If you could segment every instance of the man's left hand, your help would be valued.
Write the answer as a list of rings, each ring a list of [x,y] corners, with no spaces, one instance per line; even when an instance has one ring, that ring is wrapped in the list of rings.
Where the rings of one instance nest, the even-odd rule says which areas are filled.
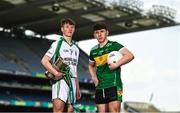
[[[76,100],[79,100],[81,97],[81,92],[79,88],[77,88],[76,93]]]
[[[118,63],[113,63],[109,64],[110,71],[111,70],[113,70],[119,67]]]

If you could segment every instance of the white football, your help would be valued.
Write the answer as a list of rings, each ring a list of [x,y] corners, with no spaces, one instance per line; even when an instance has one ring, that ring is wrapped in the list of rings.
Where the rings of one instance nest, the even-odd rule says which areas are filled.
[[[108,64],[115,63],[118,61],[122,58],[122,54],[118,51],[113,51],[109,53],[107,58],[107,62]]]

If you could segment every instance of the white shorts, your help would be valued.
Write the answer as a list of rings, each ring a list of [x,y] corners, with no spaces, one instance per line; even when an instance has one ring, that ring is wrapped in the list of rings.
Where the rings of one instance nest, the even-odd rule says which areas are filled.
[[[66,103],[68,99],[68,103],[70,103],[68,97],[70,97],[69,94],[69,87],[65,81],[63,80],[65,79],[62,79],[56,82],[56,83],[52,85],[52,100],[55,99],[59,99],[65,102]],[[76,100],[76,84],[75,79],[77,78],[71,78],[73,87],[74,97],[74,103]]]

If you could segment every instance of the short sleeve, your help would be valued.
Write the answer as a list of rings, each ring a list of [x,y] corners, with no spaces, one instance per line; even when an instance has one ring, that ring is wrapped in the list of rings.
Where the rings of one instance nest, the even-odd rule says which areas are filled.
[[[115,43],[113,45],[115,50],[117,51],[121,51],[124,47],[123,45],[117,42],[113,42]]]
[[[57,44],[58,41],[56,41],[52,43],[49,49],[46,53],[45,55],[50,56],[48,57],[52,58],[55,52]]]
[[[77,54],[76,52],[77,56],[77,65],[79,61],[79,48],[77,48]]]
[[[92,50],[90,51],[89,62],[94,62],[94,59],[92,54]]]

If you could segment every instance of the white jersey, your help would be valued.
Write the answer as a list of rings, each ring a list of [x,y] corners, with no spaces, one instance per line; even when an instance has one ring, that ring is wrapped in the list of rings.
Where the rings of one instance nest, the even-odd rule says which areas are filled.
[[[52,58],[56,51],[57,44],[61,44],[60,46],[59,53],[60,57],[62,57],[66,64],[69,65],[71,73],[72,73],[72,77],[77,77],[77,67],[79,54],[79,50],[77,46],[78,45],[76,45],[73,43],[70,45],[67,43],[65,39],[61,37],[60,39],[52,43],[52,44],[49,50],[47,51],[45,55],[50,56],[48,57]]]

